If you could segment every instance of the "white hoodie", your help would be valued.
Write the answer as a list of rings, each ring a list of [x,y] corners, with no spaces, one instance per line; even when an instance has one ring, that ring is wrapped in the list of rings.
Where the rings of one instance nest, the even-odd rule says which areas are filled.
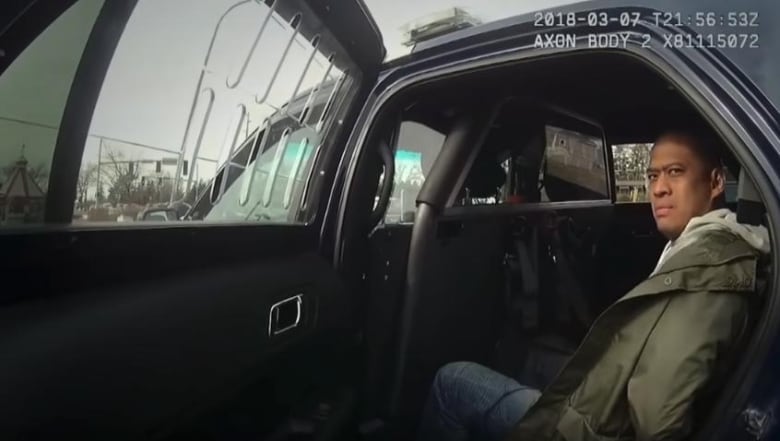
[[[768,254],[770,250],[769,234],[767,228],[763,226],[755,226],[737,223],[736,214],[727,208],[711,211],[701,216],[692,218],[678,238],[667,243],[651,276],[655,274],[667,260],[681,249],[701,238],[705,232],[716,230],[724,230],[729,231],[739,236],[755,249],[764,254]]]

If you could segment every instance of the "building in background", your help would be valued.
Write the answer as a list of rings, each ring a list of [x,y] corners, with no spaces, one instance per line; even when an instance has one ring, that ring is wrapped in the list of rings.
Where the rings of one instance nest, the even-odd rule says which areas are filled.
[[[0,223],[9,224],[43,223],[45,193],[28,171],[28,160],[22,155],[14,164],[0,188]]]

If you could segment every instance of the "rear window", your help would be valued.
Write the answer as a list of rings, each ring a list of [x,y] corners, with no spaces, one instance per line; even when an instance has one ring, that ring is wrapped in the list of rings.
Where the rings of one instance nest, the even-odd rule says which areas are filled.
[[[622,203],[629,202],[648,202],[647,190],[645,177],[647,168],[649,164],[649,156],[653,143],[633,143],[631,144],[621,144],[612,146],[616,192],[616,202]]]
[[[616,203],[636,203],[649,202],[649,196],[647,192],[647,183],[645,177],[650,158],[650,151],[653,145],[652,143],[631,143],[625,144],[612,145],[616,194]],[[737,180],[732,172],[726,168],[726,178],[725,191],[727,203],[737,202]]]

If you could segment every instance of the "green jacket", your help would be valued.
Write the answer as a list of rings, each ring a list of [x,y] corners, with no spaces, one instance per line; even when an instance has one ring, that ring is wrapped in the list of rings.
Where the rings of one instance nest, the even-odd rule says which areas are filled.
[[[759,253],[738,236],[725,231],[714,231],[670,257],[656,273],[641,283],[602,313],[595,321],[578,349],[535,404],[510,433],[508,441],[677,440],[689,434],[693,424],[695,403],[709,392],[708,381],[728,366],[729,353],[746,329],[749,305],[756,292],[756,272]]]

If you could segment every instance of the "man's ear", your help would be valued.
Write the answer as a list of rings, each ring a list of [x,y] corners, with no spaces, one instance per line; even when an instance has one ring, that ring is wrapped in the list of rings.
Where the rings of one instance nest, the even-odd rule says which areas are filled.
[[[719,196],[725,192],[725,170],[722,168],[714,168],[711,173],[711,179],[712,191],[711,189],[713,199]]]

